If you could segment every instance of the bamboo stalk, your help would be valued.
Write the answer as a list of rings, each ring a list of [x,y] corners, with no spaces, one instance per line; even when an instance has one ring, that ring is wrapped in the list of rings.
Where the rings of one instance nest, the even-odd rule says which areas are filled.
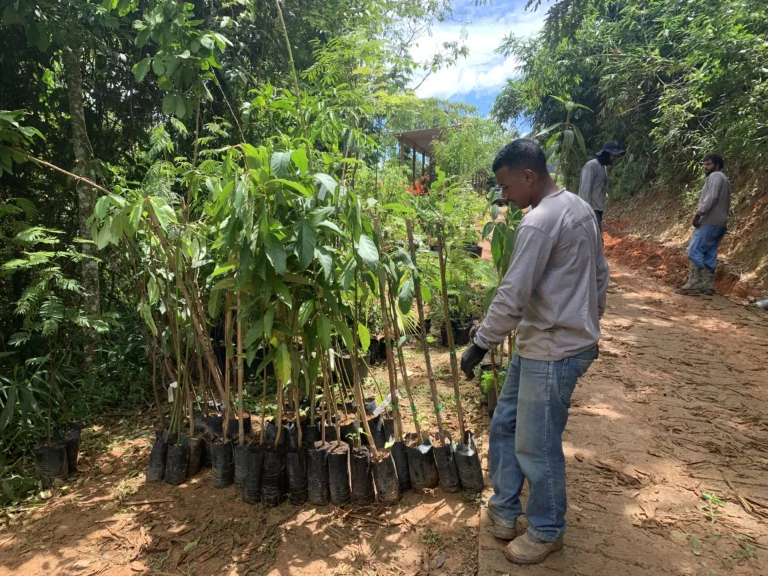
[[[385,339],[387,368],[388,370],[392,411],[394,412],[394,419],[395,437],[397,441],[402,442],[402,423],[399,408],[398,396],[396,378],[392,346],[392,336],[389,323],[386,290],[386,280],[384,270],[381,264],[378,264],[377,271],[382,321]],[[379,241],[380,235],[380,229],[378,219],[373,220],[374,233],[377,239],[377,248],[381,254],[381,246]]]
[[[454,336],[450,316],[448,292],[446,274],[446,263],[444,251],[444,237],[442,224],[438,224],[437,232],[438,236],[438,254],[440,273],[442,288],[442,297],[449,350],[450,363],[459,424],[460,439],[463,441],[465,434],[464,418],[459,381],[458,365],[454,340]]]
[[[238,316],[236,320],[237,344],[237,375],[238,397],[237,401],[238,417],[239,421],[238,425],[239,445],[243,446],[245,442],[244,431],[243,389],[244,379],[243,352],[242,321],[240,314],[242,310],[240,293],[238,291],[237,298],[237,304]]]
[[[414,289],[417,305],[420,327],[420,336],[424,354],[426,367],[437,424],[441,444],[445,445],[445,436],[442,421],[441,412],[435,379],[432,371],[431,360],[429,352],[429,343],[427,339],[423,303],[420,280],[418,273],[414,273]],[[416,266],[416,250],[413,235],[413,225],[411,219],[406,219],[406,225],[408,237],[410,254],[415,268]]]

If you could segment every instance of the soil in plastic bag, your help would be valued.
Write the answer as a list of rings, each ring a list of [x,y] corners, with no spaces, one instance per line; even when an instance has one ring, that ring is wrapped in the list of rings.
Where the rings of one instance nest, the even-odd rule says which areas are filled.
[[[36,474],[47,486],[54,478],[66,478],[68,475],[68,463],[66,445],[65,441],[59,441],[47,442],[42,440],[37,443],[35,451],[36,467]]]
[[[212,472],[213,486],[218,489],[225,488],[233,484],[234,480],[234,455],[232,443],[228,440],[214,439],[211,445],[212,457]]]
[[[336,430],[334,425],[330,424],[326,424],[325,427],[326,443],[332,442],[338,439],[336,434]]]
[[[150,454],[146,478],[146,482],[159,482],[163,481],[165,473],[168,446],[165,440],[166,434],[166,430],[156,430],[156,439]]]
[[[75,423],[66,423],[64,427],[55,431],[53,441],[63,441],[66,445],[68,468],[68,473],[72,474],[77,472],[77,464],[81,431],[80,425]]]
[[[457,444],[455,452],[455,459],[463,491],[467,494],[473,496],[482,493],[484,486],[483,475],[480,458],[475,444],[474,435],[469,431],[465,431],[464,444]]]
[[[242,493],[244,503],[255,504],[261,500],[262,490],[262,478],[264,459],[264,452],[260,446],[251,444],[247,446],[247,450],[245,467],[246,470]]]
[[[239,435],[239,420],[236,418],[230,418],[227,433],[229,438],[236,439]],[[244,414],[243,422],[244,430],[244,434],[251,434],[251,418],[250,414]]]
[[[394,426],[394,419],[386,417],[387,418],[383,418],[384,422],[384,427],[385,437],[388,442],[393,441],[395,433]]]
[[[407,449],[404,442],[395,442],[390,449],[392,458],[394,462],[397,473],[399,488],[401,494],[411,489],[411,484],[409,472]]]
[[[340,426],[341,440],[348,444],[351,450],[354,446],[354,439],[355,435],[359,432],[359,418],[355,416],[354,420],[346,424]]]
[[[323,444],[319,440],[309,447],[307,454],[307,467],[308,499],[311,504],[316,505],[327,505],[330,501],[328,454],[329,444]]]
[[[207,434],[213,436],[223,436],[223,416],[212,416],[203,416],[199,422],[200,428]]]
[[[399,500],[400,492],[398,478],[395,463],[390,453],[383,452],[379,454],[379,461],[372,460],[371,465],[374,481],[379,502],[386,504],[394,504]]]
[[[379,450],[384,449],[387,439],[383,417],[379,415],[368,420],[369,425],[374,446]],[[370,440],[367,436],[363,436],[364,444],[370,444]]]
[[[283,478],[285,471],[285,453],[284,449],[275,450],[271,444],[268,449],[264,452],[264,457],[262,477],[262,503],[268,507],[275,507],[279,505],[283,498]]]
[[[174,485],[182,484],[186,479],[186,475],[188,463],[189,447],[186,436],[182,435],[181,441],[177,442],[175,437],[168,440],[167,451],[166,464],[164,476],[164,481],[169,484]]]
[[[202,438],[201,459],[201,468],[212,468],[212,436],[206,433]]]
[[[187,478],[193,478],[200,470],[203,447],[203,443],[202,439],[195,437],[191,438],[188,438],[189,451],[186,474]]]
[[[433,447],[434,457],[437,465],[441,489],[448,493],[455,493],[460,491],[461,487],[457,465],[455,459],[454,446],[452,442],[448,442],[443,446]]]
[[[352,449],[350,465],[351,487],[351,494],[352,504],[358,506],[366,506],[372,504],[375,499],[374,485],[371,466],[370,451],[365,447],[361,447]]]
[[[349,447],[346,443],[339,441],[334,441],[329,446],[328,458],[329,472],[330,499],[333,504],[340,505],[346,504],[350,501],[351,497],[349,470]]]
[[[416,491],[435,488],[439,485],[440,478],[434,456],[433,447],[428,439],[423,444],[411,445],[407,446],[407,451],[409,472],[412,488]]]
[[[302,429],[303,439],[303,443],[308,446],[311,446],[317,441],[321,438],[319,425],[317,419],[313,422],[307,421],[301,423]]]
[[[308,498],[308,487],[307,474],[306,455],[305,448],[290,449],[286,454],[286,468],[288,475],[288,487],[289,499],[292,505],[300,506],[306,503]]]
[[[249,445],[245,444],[241,445],[235,444],[233,452],[234,460],[234,482],[237,494],[243,493],[242,492],[245,481],[246,471],[246,464]]]

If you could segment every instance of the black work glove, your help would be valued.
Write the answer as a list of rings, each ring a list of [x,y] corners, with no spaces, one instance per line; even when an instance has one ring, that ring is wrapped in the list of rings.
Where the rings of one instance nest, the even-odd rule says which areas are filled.
[[[470,380],[474,378],[474,368],[482,361],[488,351],[476,344],[472,344],[462,355],[460,364],[461,369]]]
[[[692,223],[692,224],[694,228],[698,228],[700,225],[700,223],[702,216],[699,212],[694,217]]]

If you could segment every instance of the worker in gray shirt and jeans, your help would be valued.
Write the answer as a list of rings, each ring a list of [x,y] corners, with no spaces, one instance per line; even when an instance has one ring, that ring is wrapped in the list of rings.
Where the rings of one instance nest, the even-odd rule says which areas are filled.
[[[609,141],[604,144],[602,149],[596,153],[594,158],[586,163],[582,169],[578,195],[592,207],[597,218],[599,227],[602,232],[602,219],[606,204],[607,196],[607,167],[625,154],[625,150],[616,141]]]
[[[710,295],[714,294],[715,272],[718,261],[718,248],[726,233],[730,210],[731,196],[731,186],[729,180],[723,173],[724,161],[722,157],[716,154],[707,154],[704,159],[703,168],[707,177],[700,198],[698,209],[692,221],[694,229],[688,249],[688,256],[690,260],[690,268],[688,282],[675,292],[684,295]]]
[[[497,538],[512,540],[504,554],[511,561],[520,564],[540,563],[550,552],[561,549],[566,525],[565,460],[561,441],[575,384],[598,356],[600,320],[605,310],[609,273],[596,216],[588,203],[556,185],[548,173],[544,152],[533,140],[517,139],[500,149],[492,166],[504,197],[520,208],[531,207],[517,229],[512,260],[485,318],[470,347],[463,353],[460,366],[469,379],[489,349],[494,348],[516,329],[516,351],[510,363],[491,423],[489,449],[490,470],[495,492],[487,505]],[[530,526],[525,534],[517,536],[516,523],[522,512],[520,495],[525,478],[529,483],[530,493],[525,513]]]

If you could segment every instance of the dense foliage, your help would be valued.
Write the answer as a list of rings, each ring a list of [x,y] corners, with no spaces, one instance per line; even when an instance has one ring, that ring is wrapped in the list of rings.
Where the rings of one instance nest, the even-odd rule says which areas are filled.
[[[497,100],[492,114],[503,123],[521,115],[531,116],[535,134],[566,118],[561,105],[553,96],[578,103],[589,109],[574,113],[574,123],[584,135],[588,152],[598,150],[603,140],[619,140],[628,147],[628,156],[617,165],[612,184],[613,193],[619,195],[637,192],[655,180],[668,186],[689,183],[705,153],[720,152],[731,166],[757,167],[768,152],[768,67],[768,7],[761,0],[620,0],[562,0],[550,8],[541,36],[524,41],[510,36],[501,47],[502,52],[516,56],[522,63],[521,77],[510,81]],[[585,157],[564,160],[568,184],[575,190],[580,169]]]
[[[89,421],[109,410],[155,406],[156,418],[178,430],[184,417],[214,401],[225,410],[279,411],[288,399],[313,396],[315,381],[327,383],[328,348],[362,354],[381,327],[380,288],[385,282],[397,305],[388,311],[403,333],[414,327],[411,305],[416,269],[403,245],[406,216],[425,224],[417,230],[426,250],[437,223],[451,235],[451,259],[460,262],[466,255],[458,246],[478,240],[474,223],[484,204],[456,172],[450,179],[432,167],[432,195],[419,200],[407,193],[413,174],[398,165],[395,134],[401,130],[458,124],[476,114],[472,107],[417,98],[405,88],[466,52],[459,42],[448,42],[426,62],[413,62],[407,47],[450,13],[449,2],[428,0],[407,3],[366,0],[207,2],[201,3],[69,0],[64,2],[0,1],[0,255],[0,475],[28,472],[26,456],[38,438],[50,438],[52,427],[70,420]],[[428,252],[419,264],[426,297],[441,288],[435,256]],[[178,382],[169,424],[165,399],[169,383]],[[464,277],[454,271],[448,282],[464,282],[453,292],[471,293]],[[3,483],[5,498],[14,497],[12,481]],[[321,396],[336,393],[320,384]]]

